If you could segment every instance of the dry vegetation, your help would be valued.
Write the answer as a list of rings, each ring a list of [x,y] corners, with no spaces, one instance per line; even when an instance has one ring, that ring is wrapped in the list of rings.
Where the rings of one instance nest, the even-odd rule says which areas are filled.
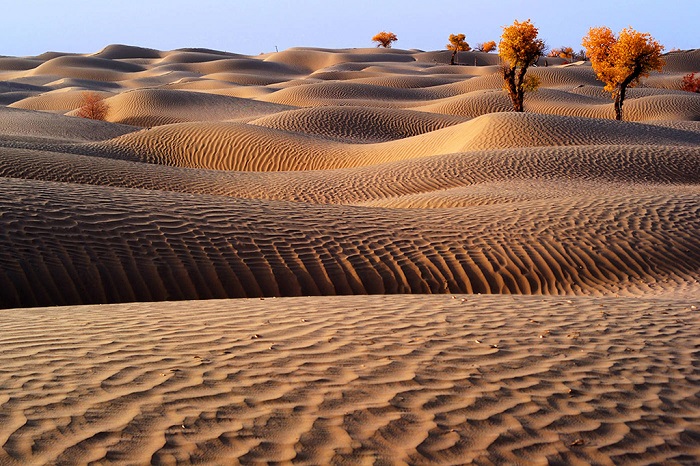
[[[98,120],[105,120],[106,117],[109,110],[109,106],[99,94],[94,92],[84,92],[81,98],[80,105],[76,112],[77,117]]]

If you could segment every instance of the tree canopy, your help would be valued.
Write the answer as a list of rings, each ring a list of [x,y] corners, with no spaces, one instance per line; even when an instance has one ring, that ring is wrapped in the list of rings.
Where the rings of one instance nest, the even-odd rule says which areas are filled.
[[[497,45],[495,41],[488,41],[486,42],[477,44],[477,47],[476,47],[478,51],[488,53],[496,49]]]
[[[378,42],[377,47],[391,48],[393,42],[398,40],[397,36],[393,32],[381,31],[371,38],[373,42]]]
[[[458,51],[468,51],[472,49],[465,40],[466,36],[460,33],[461,34],[450,34],[449,38],[449,42],[446,46],[447,49],[453,51],[451,59],[452,66],[455,62],[455,57]]]
[[[529,66],[534,65],[544,53],[546,47],[544,41],[538,38],[538,30],[529,19],[524,22],[515,21],[511,26],[504,27],[500,42],[498,46],[498,53],[504,63],[503,67],[504,87],[508,93],[513,103],[515,111],[522,112],[526,81],[525,75]],[[531,79],[526,87],[530,89],[537,86]]]
[[[651,37],[649,33],[641,33],[630,27],[623,29],[616,38],[613,32],[607,27],[590,28],[588,35],[583,38],[582,44],[600,81],[605,82],[605,90],[611,93],[615,101],[616,119],[622,120],[623,116],[622,108],[627,88],[636,86],[642,77],[647,77],[651,71],[661,71],[665,63],[661,56],[664,47]]]

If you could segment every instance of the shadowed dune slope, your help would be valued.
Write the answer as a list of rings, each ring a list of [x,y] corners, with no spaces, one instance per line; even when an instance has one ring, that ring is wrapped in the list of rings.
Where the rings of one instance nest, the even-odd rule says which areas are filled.
[[[232,199],[122,189],[2,178],[0,186],[7,197],[1,199],[0,274],[0,306],[5,307],[237,297],[396,293],[411,293],[638,294],[697,285],[700,260],[700,205],[697,194],[630,195],[622,193],[605,197],[538,201],[497,209],[491,206],[441,210],[399,210]]]
[[[319,107],[282,112],[251,121],[250,124],[294,132],[299,132],[352,142],[382,142],[419,135],[464,122],[465,118],[438,115],[407,110],[354,107]]]

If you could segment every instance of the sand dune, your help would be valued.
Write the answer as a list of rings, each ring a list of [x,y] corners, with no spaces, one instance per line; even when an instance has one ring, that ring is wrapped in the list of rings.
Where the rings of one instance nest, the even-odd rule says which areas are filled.
[[[698,133],[671,128],[605,120],[510,112],[483,115],[475,119],[423,134],[390,142],[360,145],[323,140],[305,133],[284,131],[250,124],[219,122],[214,123],[202,122],[167,125],[125,135],[103,143],[88,145],[82,150],[95,154],[103,153],[121,159],[192,168],[264,171],[316,170],[355,167],[428,156],[468,151],[501,148],[582,145],[637,145],[641,144],[697,146]],[[352,120],[339,120],[352,125]]]
[[[183,122],[228,120],[242,118],[253,118],[288,110],[288,107],[245,99],[195,92],[191,92],[167,89],[146,89],[122,93],[106,100],[110,109],[105,120],[113,122],[148,127]]]
[[[83,185],[69,185],[30,180],[2,179],[1,186],[8,195],[2,206],[3,285],[0,297],[2,307],[205,298],[371,293],[464,293],[583,294],[652,292],[659,283],[681,288],[685,282],[697,288],[697,265],[700,252],[700,210],[696,204],[697,192],[670,194],[615,194],[602,199],[591,197],[525,202],[498,210],[497,219],[491,206],[461,210],[414,211],[289,203],[211,197],[204,208],[198,196],[161,192],[156,196],[149,192]]]
[[[624,122],[612,121],[613,103],[588,63],[548,59],[530,70],[542,85],[525,96],[525,113],[515,113],[502,87],[498,55],[464,51],[452,67],[448,51],[298,48],[255,56],[193,48],[164,51],[116,43],[93,54],[50,52],[34,57],[0,57],[0,309],[0,464],[247,464],[251,463],[352,464],[696,464],[700,458],[697,359],[697,298],[700,294],[700,96],[680,90],[682,76],[698,69],[699,50],[669,53],[664,73],[655,73],[627,93]],[[74,117],[84,91],[98,92],[109,106],[105,122]]]

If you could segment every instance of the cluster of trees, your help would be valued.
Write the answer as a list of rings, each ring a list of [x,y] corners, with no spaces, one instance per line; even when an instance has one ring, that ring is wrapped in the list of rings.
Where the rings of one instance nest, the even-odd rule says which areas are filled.
[[[626,90],[639,84],[641,78],[648,76],[651,71],[661,71],[664,61],[661,55],[665,48],[647,33],[640,33],[631,28],[624,28],[616,38],[614,34],[608,27],[591,28],[582,41],[583,49],[577,53],[570,47],[562,47],[551,50],[547,56],[574,60],[589,59],[598,79],[605,83],[605,89],[610,92],[615,102],[615,114],[617,120],[623,120],[623,106]],[[540,58],[544,56],[547,48],[545,42],[538,37],[538,30],[529,19],[524,22],[515,21],[512,25],[504,27],[498,47],[498,54],[503,62],[502,73],[504,80],[504,88],[511,99],[515,111],[522,112],[525,91],[536,89],[540,85],[536,76],[527,76],[527,69],[535,65]],[[451,64],[455,64],[455,60],[458,52],[471,50],[464,34],[450,34],[446,48],[452,52]],[[394,33],[382,32],[374,36],[372,40],[378,42],[378,46],[389,47],[397,38]],[[692,92],[700,92],[700,77],[696,79],[693,73],[684,79],[683,88]],[[477,50],[487,52],[494,50],[497,44],[493,41],[477,45]]]

